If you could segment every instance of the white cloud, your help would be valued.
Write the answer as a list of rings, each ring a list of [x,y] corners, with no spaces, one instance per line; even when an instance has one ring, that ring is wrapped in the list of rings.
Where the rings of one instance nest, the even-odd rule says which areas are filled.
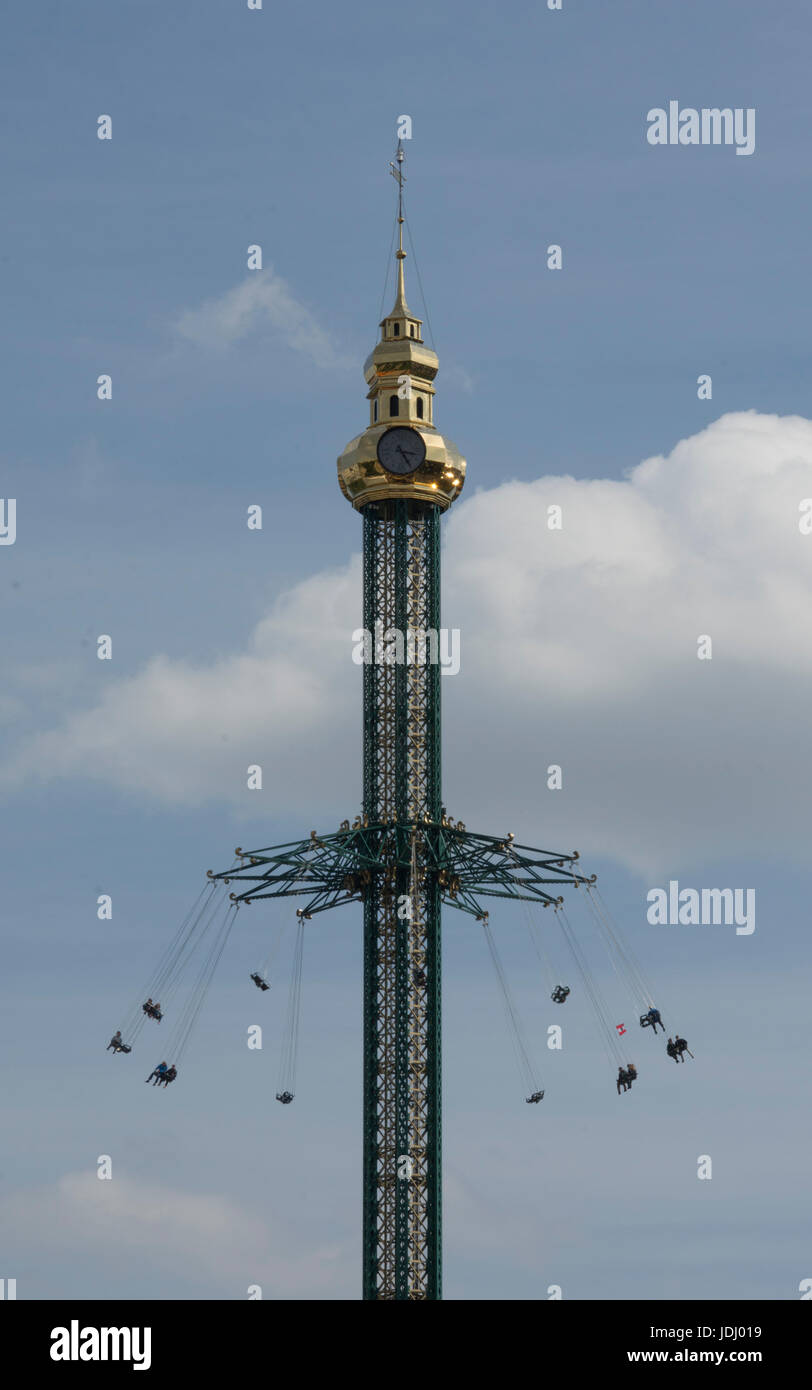
[[[812,494],[812,421],[747,412],[723,417],[664,456],[646,460],[619,482],[552,477],[480,491],[456,504],[445,524],[444,622],[462,630],[462,672],[443,681],[446,739],[445,784],[449,809],[474,829],[515,831],[518,840],[612,856],[646,873],[659,873],[683,857],[715,859],[727,855],[807,856],[808,714],[812,692],[812,537],[799,533],[799,501]],[[33,738],[5,773],[7,782],[81,775],[175,803],[196,804],[210,798],[246,804],[245,768],[261,762],[275,807],[288,807],[292,827],[346,796],[345,815],[358,808],[360,744],[360,669],[350,662],[351,632],[360,622],[360,569],[357,557],[343,570],[317,575],[286,594],[257,628],[250,649],[201,669],[158,656],[138,676],[112,684],[95,708],[69,715],[61,727]],[[546,768],[556,762],[564,768],[564,791],[547,791]],[[563,507],[564,530],[547,530],[547,507]],[[697,660],[697,637],[713,637],[713,661]]]
[[[135,677],[111,683],[95,707],[70,715],[63,726],[39,735],[21,751],[4,775],[13,782],[77,775],[151,795],[168,804],[194,805],[211,798],[224,798],[253,811],[262,793],[246,790],[247,767],[258,763],[263,769],[263,791],[291,803],[291,790],[298,781],[309,804],[323,804],[324,777],[334,778],[336,790],[345,782],[344,753],[353,731],[352,700],[360,691],[360,669],[350,661],[352,619],[360,584],[360,564],[357,558],[342,570],[320,573],[282,596],[255,630],[248,650],[201,668],[159,654]]]
[[[332,369],[346,367],[346,357],[340,353],[329,334],[318,322],[310,310],[297,299],[284,279],[268,267],[261,271],[250,272],[242,283],[196,309],[185,311],[176,322],[176,331],[183,338],[197,346],[208,349],[225,349],[253,334],[271,332],[288,347],[310,359],[319,368]]]
[[[0,1203],[0,1217],[7,1242],[20,1240],[28,1254],[66,1250],[73,1256],[114,1253],[121,1266],[132,1259],[188,1277],[190,1269],[221,1292],[233,1287],[235,1297],[246,1296],[248,1284],[260,1283],[265,1298],[340,1296],[350,1274],[337,1247],[325,1246],[302,1255],[279,1251],[280,1242],[256,1213],[249,1213],[228,1198],[212,1194],[193,1194],[151,1182],[147,1184],[120,1175],[104,1181],[89,1172],[67,1174],[53,1185],[4,1197]]]

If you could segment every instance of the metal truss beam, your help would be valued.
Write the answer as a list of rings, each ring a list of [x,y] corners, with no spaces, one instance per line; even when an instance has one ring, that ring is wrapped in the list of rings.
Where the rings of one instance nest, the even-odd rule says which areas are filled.
[[[321,836],[312,831],[309,839],[252,851],[236,850],[240,865],[209,877],[238,885],[253,885],[231,895],[236,902],[292,896],[309,898],[301,913],[308,917],[350,902],[364,902],[374,878],[379,885],[392,882],[392,870],[411,871],[413,842],[419,844],[425,877],[436,882],[443,902],[478,917],[484,913],[477,899],[482,896],[531,901],[553,906],[561,901],[561,893],[549,892],[595,881],[575,871],[579,853],[552,852],[513,843],[509,836],[499,837],[470,832],[445,820],[438,823],[415,821],[363,824]]]

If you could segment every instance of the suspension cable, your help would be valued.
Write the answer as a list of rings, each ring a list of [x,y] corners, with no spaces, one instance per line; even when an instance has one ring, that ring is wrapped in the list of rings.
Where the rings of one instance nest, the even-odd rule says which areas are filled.
[[[529,1086],[532,1093],[537,1093],[540,1089],[536,1072],[532,1063],[522,1024],[497,950],[487,916],[482,923],[491,959],[500,989],[510,1036],[524,1082]]]
[[[394,245],[395,233],[397,223],[395,219],[393,223],[392,233],[386,267],[386,271],[381,299],[379,314],[379,323],[383,318],[386,293],[387,288],[391,271],[392,257],[392,249]]]
[[[631,949],[622,939],[616,923],[596,884],[585,884],[586,894],[599,925],[603,930],[610,954],[614,951],[627,979],[627,986],[646,1003],[648,1007],[652,1007],[654,1002],[652,991]]]
[[[278,924],[274,930],[274,940],[266,956],[263,960],[256,973],[267,983],[271,965],[279,952],[286,937],[290,921],[290,917],[286,914],[280,926]]]
[[[186,949],[193,943],[192,952],[206,934],[211,921],[210,914],[221,883],[207,881],[192,906],[187,912],[163,954],[147,985],[130,1008],[121,1031],[125,1042],[132,1044],[138,1037],[146,1021],[146,1016],[143,1011],[144,1001],[148,998],[159,1002],[159,996],[163,993],[165,1002],[173,993],[172,982],[176,984],[181,968],[181,962]],[[201,932],[197,935],[201,922],[209,917]]]
[[[302,980],[303,965],[304,925],[306,921],[302,915],[298,921],[296,940],[294,950],[286,1019],[284,1031],[280,1069],[280,1093],[295,1094],[295,1088],[299,1041]]]
[[[428,306],[424,291],[412,235],[408,219],[404,214],[404,220],[407,231],[408,239],[412,257],[414,262],[420,295],[423,303],[425,314],[426,322],[429,332],[429,338],[432,348],[436,349],[436,345],[431,324]]]
[[[624,1066],[624,1059],[617,1036],[610,1022],[607,1010],[587,963],[586,958],[578,942],[563,906],[559,903],[554,910],[583,982],[597,1021],[601,1038],[613,1070],[615,1063]]]
[[[283,920],[281,928],[267,955],[261,964],[257,973],[267,982],[267,975],[271,964],[286,937],[288,927],[290,923],[290,917],[286,914]],[[294,888],[301,882],[302,878],[307,876],[309,866],[307,861],[303,860],[300,864],[298,871],[293,882]]]
[[[551,994],[556,982],[551,961],[543,940],[544,929],[539,919],[538,914],[534,913],[526,899],[521,899],[525,922],[545,979],[547,988]]]
[[[212,947],[205,960],[178,1022],[170,1038],[169,1051],[174,1065],[178,1065],[185,1055],[194,1026],[199,1016],[237,914],[238,904],[228,902],[222,920],[216,930]]]

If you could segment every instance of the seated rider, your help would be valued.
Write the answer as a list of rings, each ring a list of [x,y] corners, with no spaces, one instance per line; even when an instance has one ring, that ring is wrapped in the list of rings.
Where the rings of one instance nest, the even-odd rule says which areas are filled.
[[[146,1080],[147,1083],[154,1078],[153,1084],[156,1085],[161,1080],[168,1069],[168,1064],[163,1060],[154,1070]]]
[[[165,1087],[172,1081],[174,1080],[177,1074],[177,1070],[174,1064],[164,1074],[162,1078],[158,1078],[160,1082],[162,1080]]]
[[[632,1082],[637,1079],[637,1069],[633,1063],[629,1063],[627,1069],[627,1075],[629,1083],[629,1087],[631,1087]]]
[[[656,1035],[656,1033],[658,1023],[664,1032],[664,1026],[662,1023],[660,1011],[652,1006],[648,1011],[646,1016]]]
[[[114,1035],[109,1044],[106,1050],[114,1050],[115,1053],[122,1047],[122,1037],[121,1032],[119,1029]]]
[[[669,1036],[667,1043],[667,1047],[666,1049],[668,1056],[673,1058],[675,1062],[679,1062],[678,1050],[673,1040]]]
[[[630,1083],[627,1071],[621,1066],[619,1068],[617,1080],[617,1091],[619,1095],[622,1087],[624,1091],[629,1089]]]
[[[679,1059],[684,1062],[684,1052],[687,1051],[692,1055],[688,1049],[687,1042],[684,1038],[677,1036],[674,1041],[674,1047],[679,1055]]]

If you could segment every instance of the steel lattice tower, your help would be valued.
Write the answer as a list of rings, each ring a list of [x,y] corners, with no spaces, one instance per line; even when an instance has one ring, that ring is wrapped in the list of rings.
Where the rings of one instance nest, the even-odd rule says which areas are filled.
[[[309,900],[298,914],[305,919],[348,901],[364,903],[363,1032],[363,1297],[368,1300],[424,1300],[441,1298],[441,902],[487,920],[481,896],[530,900],[549,906],[563,900],[546,890],[585,881],[573,870],[577,856],[515,846],[512,834],[499,837],[474,834],[445,814],[441,797],[440,517],[462,490],[467,465],[457,449],[433,424],[434,379],[440,363],[422,339],[422,324],[407,307],[404,281],[402,148],[391,169],[398,183],[397,294],[392,312],[380,323],[381,338],[364,366],[370,414],[368,427],[347,446],[337,461],[340,489],[363,518],[363,809],[352,824],[345,820],[336,832],[253,852],[237,850],[241,867],[212,876],[245,885],[233,901],[305,894]]]
[[[412,857],[408,867],[393,861],[366,894],[364,918],[364,1297],[439,1298],[441,1266],[440,1111],[440,982],[441,948],[439,884],[426,873],[424,826],[441,821],[440,756],[440,665],[372,662],[364,667],[364,818],[369,822],[410,827]],[[364,506],[364,628],[371,634],[439,631],[439,507],[434,503],[397,498]]]

